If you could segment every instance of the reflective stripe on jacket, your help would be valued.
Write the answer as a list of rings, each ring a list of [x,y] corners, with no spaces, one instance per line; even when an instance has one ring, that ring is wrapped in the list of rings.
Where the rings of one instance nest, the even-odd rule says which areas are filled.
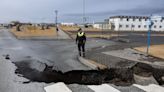
[[[78,36],[80,37],[84,36],[85,33],[83,32],[78,32]]]

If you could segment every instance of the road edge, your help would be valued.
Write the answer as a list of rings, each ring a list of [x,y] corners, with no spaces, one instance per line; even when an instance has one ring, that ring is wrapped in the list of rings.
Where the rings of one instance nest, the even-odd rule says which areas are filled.
[[[85,58],[78,56],[78,60],[83,64],[91,68],[91,69],[98,70],[103,70],[108,68],[108,67],[102,64],[96,62],[92,60],[89,60]]]

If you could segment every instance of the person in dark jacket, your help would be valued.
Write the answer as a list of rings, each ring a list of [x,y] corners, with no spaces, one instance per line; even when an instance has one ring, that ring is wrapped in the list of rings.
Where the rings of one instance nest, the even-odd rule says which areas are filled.
[[[79,56],[82,56],[82,54],[84,58],[85,56],[85,49],[86,37],[85,32],[83,32],[81,28],[78,30],[78,31],[76,39],[76,43],[78,46]]]

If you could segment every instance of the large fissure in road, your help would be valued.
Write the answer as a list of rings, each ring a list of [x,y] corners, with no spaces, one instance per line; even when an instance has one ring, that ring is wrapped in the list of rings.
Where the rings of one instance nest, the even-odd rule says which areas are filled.
[[[20,74],[24,77],[30,80],[29,82],[25,82],[23,83],[36,82],[43,82],[47,83],[58,82],[63,82],[67,84],[74,84],[72,83],[91,85],[96,85],[104,83],[110,83],[121,86],[127,86],[136,83],[136,81],[134,77],[134,75],[136,75],[144,77],[149,77],[153,76],[154,78],[158,83],[158,84],[163,85],[164,83],[163,77],[164,75],[164,70],[162,69],[156,69],[149,65],[141,63],[137,63],[137,64],[130,68],[114,68],[103,70],[95,70],[85,71],[79,70],[75,71],[71,71],[64,73],[63,73],[59,71],[53,70],[53,66],[49,66],[41,62],[39,66],[45,67],[43,68],[37,68],[31,67],[31,65],[29,61],[20,61],[22,62],[17,62],[13,63],[17,66],[17,70],[15,71],[19,76]],[[38,62],[34,64],[39,64]]]

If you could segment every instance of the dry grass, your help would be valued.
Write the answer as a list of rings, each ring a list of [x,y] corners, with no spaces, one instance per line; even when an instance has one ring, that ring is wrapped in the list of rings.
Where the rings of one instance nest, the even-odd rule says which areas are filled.
[[[80,28],[77,26],[60,26],[60,29],[64,31],[76,31]]]
[[[101,29],[91,28],[83,28],[83,30],[88,31],[103,31]]]
[[[156,57],[164,59],[164,45],[154,45],[150,47],[149,54],[155,57]],[[147,47],[136,47],[138,48],[133,48],[135,49],[142,52],[146,52]]]
[[[11,31],[15,36],[20,37],[53,37],[57,35],[55,29],[56,28],[51,28],[43,30],[42,31],[40,27],[26,26],[22,26],[21,29],[21,31],[16,31],[16,27],[11,30]]]
[[[76,31],[81,27],[75,26],[60,26],[60,30],[61,29],[64,31]],[[89,27],[91,28],[83,28],[84,31],[103,31],[100,29],[93,28]]]

